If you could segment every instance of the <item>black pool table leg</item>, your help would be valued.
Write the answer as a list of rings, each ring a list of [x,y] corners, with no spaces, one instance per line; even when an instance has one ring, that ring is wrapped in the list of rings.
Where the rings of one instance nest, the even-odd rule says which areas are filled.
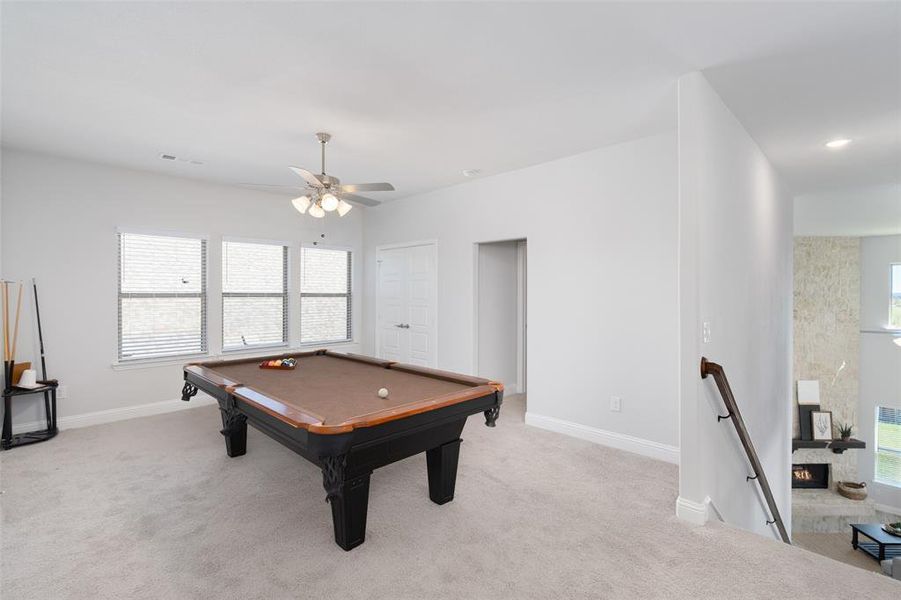
[[[247,425],[246,420],[246,416],[239,412],[232,406],[220,404],[220,409],[223,427],[220,432],[225,438],[227,453],[229,457],[237,457],[246,454]]]
[[[323,484],[327,494],[327,500],[331,506],[335,541],[343,550],[348,551],[363,543],[365,538],[370,480],[371,472],[345,479],[344,456],[322,458]]]
[[[437,504],[442,505],[454,499],[455,485],[461,439],[457,439],[426,451],[430,499]]]

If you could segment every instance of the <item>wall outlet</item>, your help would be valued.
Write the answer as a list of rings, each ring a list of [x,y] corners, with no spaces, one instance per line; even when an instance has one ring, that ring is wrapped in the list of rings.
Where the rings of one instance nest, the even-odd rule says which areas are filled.
[[[58,399],[66,399],[68,396],[68,387],[65,385],[60,385],[57,389],[57,395]]]
[[[702,328],[702,335],[703,343],[710,343],[711,339],[711,327],[710,322],[704,321]]]
[[[622,408],[622,401],[621,397],[613,396],[610,399],[610,410],[613,412],[621,412]]]

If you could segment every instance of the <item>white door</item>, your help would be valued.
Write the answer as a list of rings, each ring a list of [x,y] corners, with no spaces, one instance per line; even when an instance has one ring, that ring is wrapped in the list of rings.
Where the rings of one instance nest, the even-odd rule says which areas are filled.
[[[377,311],[377,351],[380,358],[417,365],[433,367],[436,361],[437,305],[436,251],[433,244],[381,249],[377,252],[378,268]]]

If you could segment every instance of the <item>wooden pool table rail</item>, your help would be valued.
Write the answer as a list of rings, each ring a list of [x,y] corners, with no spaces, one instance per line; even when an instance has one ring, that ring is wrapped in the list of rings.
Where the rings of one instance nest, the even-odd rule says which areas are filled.
[[[339,423],[324,423],[325,419],[306,409],[301,409],[237,381],[227,378],[215,370],[216,366],[245,361],[215,361],[189,364],[184,367],[186,381],[195,385],[200,382],[190,380],[196,377],[209,384],[199,386],[206,391],[209,385],[253,406],[292,427],[323,435],[333,435],[347,433],[359,428],[369,427],[482,397],[495,393],[503,392],[503,384],[485,379],[346,353],[340,353],[327,350],[308,351],[255,358],[247,361],[263,361],[281,358],[323,355],[346,360],[351,360],[398,371],[470,386],[463,390],[424,399],[358,416]]]

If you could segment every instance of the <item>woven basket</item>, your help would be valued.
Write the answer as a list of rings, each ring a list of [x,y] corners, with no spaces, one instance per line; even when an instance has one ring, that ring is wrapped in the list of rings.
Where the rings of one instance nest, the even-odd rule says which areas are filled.
[[[836,489],[839,494],[847,498],[860,501],[865,499],[868,494],[865,482],[858,483],[841,481],[837,483]]]

